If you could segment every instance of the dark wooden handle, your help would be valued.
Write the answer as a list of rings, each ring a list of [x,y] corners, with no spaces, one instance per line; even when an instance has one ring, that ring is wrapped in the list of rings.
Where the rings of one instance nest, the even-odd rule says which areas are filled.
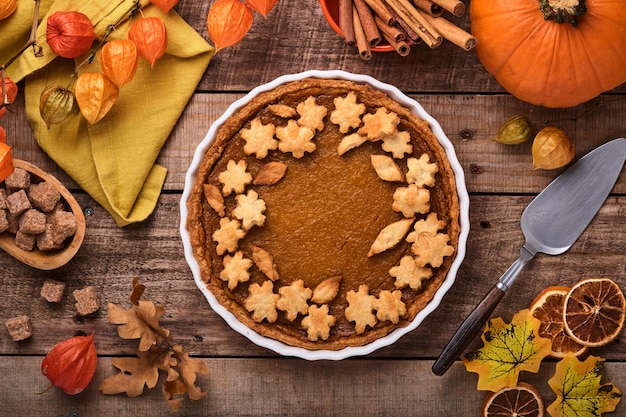
[[[468,316],[450,340],[432,367],[432,372],[436,375],[440,376],[445,373],[479,332],[483,329],[485,324],[504,295],[504,291],[496,286],[494,286]]]

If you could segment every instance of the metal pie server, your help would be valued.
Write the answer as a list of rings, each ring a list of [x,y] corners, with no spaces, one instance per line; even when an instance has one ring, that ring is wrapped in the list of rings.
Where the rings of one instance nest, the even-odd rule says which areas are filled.
[[[595,216],[609,194],[621,172],[626,158],[626,138],[617,138],[597,148],[583,157],[555,179],[527,206],[521,217],[521,226],[525,239],[519,258],[515,261],[464,321],[448,343],[432,367],[432,372],[436,375],[443,375],[484,326],[491,314],[526,264],[539,252],[551,255],[562,254],[571,247]]]

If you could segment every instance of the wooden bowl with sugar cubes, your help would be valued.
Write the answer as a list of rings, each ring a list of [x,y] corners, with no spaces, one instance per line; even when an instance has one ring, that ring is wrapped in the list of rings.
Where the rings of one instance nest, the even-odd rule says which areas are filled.
[[[86,227],[84,214],[79,204],[66,187],[53,176],[25,161],[14,159],[15,172],[0,184],[0,248],[21,262],[37,269],[46,270],[56,269],[68,263],[78,251],[83,241]]]

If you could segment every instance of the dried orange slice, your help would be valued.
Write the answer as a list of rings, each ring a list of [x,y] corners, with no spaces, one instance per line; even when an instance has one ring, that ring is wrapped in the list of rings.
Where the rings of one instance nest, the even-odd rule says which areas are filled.
[[[586,278],[574,285],[565,297],[563,316],[565,332],[577,342],[590,347],[606,345],[617,337],[623,328],[626,317],[626,300],[620,288],[613,280],[606,278]]]
[[[552,286],[544,289],[532,302],[529,309],[533,317],[541,321],[539,329],[539,336],[551,339],[552,343],[550,356],[557,358],[563,358],[568,353],[572,353],[579,356],[586,352],[587,347],[575,341],[565,333],[564,329],[563,314],[564,300],[570,289],[569,287],[561,286]]]
[[[533,417],[544,417],[545,411],[543,400],[537,389],[531,385],[521,382],[515,387],[505,387],[496,392],[489,393],[484,400],[482,406],[482,417],[512,417],[516,416]]]

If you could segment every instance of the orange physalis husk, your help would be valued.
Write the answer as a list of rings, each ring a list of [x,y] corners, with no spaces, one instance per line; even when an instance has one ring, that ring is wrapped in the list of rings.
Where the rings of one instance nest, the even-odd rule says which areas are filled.
[[[210,8],[207,21],[208,32],[211,39],[215,43],[216,52],[222,49],[236,44],[241,41],[251,28],[253,19],[253,14],[250,8],[245,4],[238,0],[217,0]]]
[[[85,14],[75,11],[58,11],[49,16],[47,20],[46,35],[47,42],[52,50],[58,55],[65,58],[76,58],[84,54],[90,49],[93,42],[97,37],[90,19]]]
[[[0,127],[0,143],[5,143],[6,145],[7,137],[6,132],[4,128],[1,125]]]
[[[0,182],[4,181],[7,177],[13,173],[14,169],[13,161],[12,148],[4,142],[0,142]]]
[[[100,63],[103,73],[120,88],[134,77],[138,67],[139,57],[136,45],[132,40],[126,39],[118,39],[107,42],[102,48],[100,54]]]
[[[17,7],[17,5],[16,0],[0,0],[0,20],[4,19],[8,17],[14,13]]]
[[[154,68],[154,63],[164,54],[167,48],[167,33],[165,24],[160,17],[149,17],[141,18],[134,22],[131,26],[128,33],[128,38],[135,42],[139,55],[148,61]]]
[[[268,13],[270,12],[277,2],[277,0],[245,0],[249,7],[256,11],[262,15],[266,18]]]
[[[5,107],[11,104],[15,101],[18,93],[18,87],[8,76],[4,76],[2,80],[0,80],[0,102],[6,106],[1,108],[0,109],[0,118],[2,118],[8,109]]]
[[[97,363],[97,354],[95,345],[93,340],[94,332],[90,335],[86,336],[75,336],[69,339],[63,341],[54,346],[50,352],[46,355],[42,363],[41,371],[51,382],[53,386],[59,387],[66,393],[72,395],[82,392],[89,384],[95,374]]]
[[[158,7],[158,8],[162,10],[163,13],[167,15],[170,10],[178,3],[178,0],[151,0],[151,3]]]
[[[108,112],[118,97],[119,89],[112,81],[102,74],[98,73],[85,73],[80,75],[75,84],[74,91],[78,105],[82,114],[91,126],[103,118]]]

